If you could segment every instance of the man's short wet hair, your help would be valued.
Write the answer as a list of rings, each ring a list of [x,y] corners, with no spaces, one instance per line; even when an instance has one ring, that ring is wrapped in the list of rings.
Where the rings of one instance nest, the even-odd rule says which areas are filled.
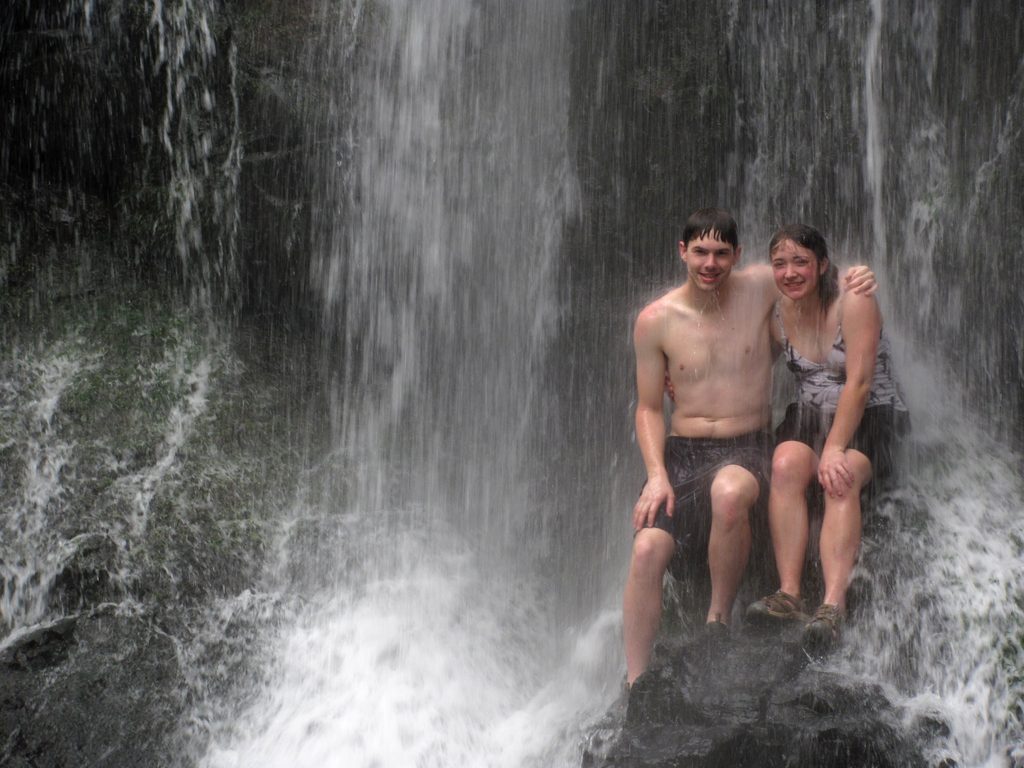
[[[702,208],[693,212],[685,222],[680,239],[686,245],[692,240],[708,236],[729,244],[735,248],[739,246],[738,233],[738,228],[735,220],[729,212],[720,208]]]

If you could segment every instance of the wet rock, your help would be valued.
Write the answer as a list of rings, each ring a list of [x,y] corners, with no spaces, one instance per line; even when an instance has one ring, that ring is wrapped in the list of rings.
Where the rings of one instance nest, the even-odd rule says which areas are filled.
[[[774,768],[783,766],[913,768],[926,765],[913,738],[904,731],[897,713],[879,686],[852,679],[806,657],[795,634],[776,636],[743,634],[717,646],[696,639],[657,647],[651,669],[634,683],[624,713],[619,715],[620,731],[617,738],[610,737],[608,722],[603,723],[590,740],[582,764],[588,768],[721,768],[743,765],[747,768]]]
[[[156,766],[172,764],[168,747],[182,709],[182,675],[172,639],[140,615],[115,615],[111,612],[99,612],[84,617],[64,619],[19,638],[0,655],[4,675],[0,675],[0,765],[42,768],[70,768],[83,765]]]
[[[67,658],[70,647],[75,642],[74,631],[77,617],[65,617],[55,622],[29,631],[12,641],[0,654],[0,666],[9,670],[36,671],[59,664]]]
[[[52,602],[67,609],[75,609],[115,600],[121,596],[122,590],[115,573],[118,550],[117,544],[108,536],[96,532],[75,536],[67,545],[67,553],[63,559],[61,568],[53,584]]]

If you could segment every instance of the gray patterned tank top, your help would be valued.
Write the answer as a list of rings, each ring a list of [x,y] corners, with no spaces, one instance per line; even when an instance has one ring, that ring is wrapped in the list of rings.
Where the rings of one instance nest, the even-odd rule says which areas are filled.
[[[817,363],[801,356],[789,342],[783,325],[778,303],[775,305],[775,318],[779,325],[788,368],[796,377],[798,402],[826,411],[835,411],[846,379],[846,353],[841,321],[831,348],[823,363]],[[892,369],[891,346],[883,331],[880,335],[872,383],[866,408],[884,405],[890,405],[901,412],[907,410]]]

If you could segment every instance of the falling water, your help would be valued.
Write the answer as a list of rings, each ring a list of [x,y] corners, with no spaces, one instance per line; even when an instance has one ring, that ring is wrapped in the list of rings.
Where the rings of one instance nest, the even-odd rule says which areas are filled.
[[[300,503],[283,538],[278,585],[298,589],[310,604],[280,636],[262,694],[237,722],[216,736],[204,763],[211,766],[550,765],[574,760],[583,713],[601,710],[591,687],[601,685],[615,623],[599,619],[594,629],[575,632],[560,621],[546,542],[530,534],[562,511],[541,480],[552,394],[544,389],[544,367],[559,320],[558,276],[563,227],[577,206],[568,142],[567,4],[538,1],[488,9],[475,2],[391,0],[368,9],[355,2],[337,24],[332,50],[348,50],[354,25],[366,24],[371,47],[357,85],[356,118],[342,135],[355,146],[334,148],[339,161],[321,169],[326,198],[314,203],[331,221],[315,223],[314,284],[320,285],[335,448],[326,468],[332,491],[314,504]],[[312,118],[339,125],[334,105]],[[353,168],[344,159],[358,149]]]
[[[66,524],[64,508],[76,505],[72,489],[80,461],[93,472],[117,474],[116,492],[132,499],[122,539],[144,538],[150,506],[162,484],[180,468],[178,453],[192,435],[194,423],[203,415],[214,359],[225,351],[211,337],[207,354],[192,360],[194,339],[171,334],[163,359],[158,342],[147,349],[158,357],[148,369],[142,359],[116,383],[142,387],[142,402],[159,399],[153,394],[165,386],[184,399],[172,406],[159,457],[147,467],[109,455],[101,471],[92,466],[93,435],[77,435],[77,413],[68,414],[61,396],[69,393],[74,405],[121,361],[99,342],[116,343],[99,311],[86,307],[81,316],[67,322],[59,302],[84,305],[83,297],[102,293],[118,266],[92,241],[96,205],[89,196],[115,198],[119,177],[137,172],[140,187],[160,178],[165,182],[164,215],[154,224],[152,251],[158,252],[159,231],[171,230],[176,268],[199,308],[227,300],[237,280],[235,257],[238,216],[236,194],[240,157],[234,52],[230,46],[221,64],[211,28],[220,6],[212,0],[153,0],[144,4],[111,3],[100,8],[91,0],[71,0],[51,4],[15,3],[10,10],[2,75],[11,95],[4,118],[12,130],[0,140],[0,160],[5,185],[27,176],[32,195],[11,208],[0,266],[0,278],[16,289],[27,275],[37,275],[36,295],[24,302],[14,289],[8,311],[26,324],[5,329],[5,448],[21,471],[4,484],[5,497],[21,499],[6,508],[3,559],[4,601],[0,615],[7,628],[28,626],[51,614],[51,584],[76,548],[59,531],[81,529],[82,523]],[[33,229],[32,209],[51,209],[57,233],[49,243],[21,242]],[[127,195],[115,203],[126,220],[142,202]],[[128,300],[121,313],[123,326],[140,320]],[[218,93],[213,70],[220,67],[228,73],[227,86]],[[131,328],[138,337],[160,332],[152,326]],[[157,405],[149,411],[157,425],[163,409]],[[128,158],[142,156],[141,168],[130,168]],[[155,316],[164,297],[150,297]],[[150,102],[151,89],[162,88],[162,95]],[[126,83],[145,83],[145,88],[124,87]]]
[[[96,632],[96,601],[119,601],[118,615],[156,616],[162,658],[178,670],[137,695],[172,692],[188,705],[152,709],[152,722],[182,720],[176,760],[208,766],[578,766],[582,739],[616,696],[621,670],[618,603],[629,543],[625,513],[642,473],[630,435],[630,313],[673,280],[672,230],[688,209],[715,202],[737,211],[747,260],[759,260],[773,227],[798,218],[821,226],[840,261],[872,263],[915,424],[902,486],[879,499],[867,531],[845,645],[825,666],[836,674],[881,685],[931,765],[1002,766],[1023,747],[1021,458],[1024,361],[1020,267],[1024,141],[1024,25],[1015,2],[717,4],[446,0],[357,0],[246,4],[205,0],[22,2],[0,66],[9,134],[0,135],[0,166],[53,221],[51,241],[33,242],[28,214],[6,212],[0,282],[23,302],[0,337],[0,467],[3,650],[33,624],[78,615],[51,588],[88,538],[113,545],[100,570],[114,581],[82,600],[82,632]],[[107,316],[108,286],[83,222],[89,194],[147,230],[140,246],[110,245],[130,263],[159,267],[162,292],[140,292]],[[272,8],[299,18],[300,75],[252,73],[224,28]],[[204,323],[222,302],[237,310],[251,285],[249,353],[283,360],[277,379],[244,379],[243,340]],[[244,111],[262,86],[299,116],[287,131]],[[294,362],[312,344],[315,374]],[[244,166],[242,143],[265,150]],[[191,309],[167,299],[184,285]],[[247,570],[266,544],[260,577]],[[18,294],[26,271],[39,285]]]
[[[880,93],[881,85],[878,81],[881,67],[879,46],[884,19],[884,4],[879,0],[871,0],[872,19],[867,38],[865,56],[864,96],[866,127],[865,175],[870,186],[872,238],[873,254],[886,254],[886,232],[883,210],[884,203],[883,194],[885,171],[885,157],[879,123]]]
[[[70,470],[74,446],[58,429],[54,421],[62,395],[87,361],[77,354],[76,343],[52,348],[38,360],[20,350],[16,358],[8,362],[0,407],[0,419],[5,437],[4,450],[24,445],[23,476],[4,483],[17,491],[9,496],[16,502],[4,520],[5,559],[0,562],[0,621],[6,630],[38,622],[47,613],[51,582],[58,575],[62,541],[55,541],[48,517],[64,492],[62,474]]]
[[[854,673],[892,685],[895,699],[904,703],[908,725],[922,735],[926,755],[934,765],[1004,766],[1012,753],[1020,761],[1024,724],[1021,707],[1022,632],[1024,580],[1021,557],[1024,546],[1024,486],[1019,471],[1020,458],[994,434],[980,428],[963,388],[972,386],[944,374],[937,388],[935,369],[944,363],[909,347],[905,352],[912,400],[937,406],[916,413],[915,455],[909,460],[904,489],[878,504],[879,528],[866,536],[862,577],[873,595],[853,640],[871,651],[845,658]],[[948,159],[934,149],[942,135],[942,122],[925,100],[919,125],[912,126],[912,146],[927,148],[915,156],[915,171],[900,191],[910,199],[904,241],[890,246],[897,253],[886,260],[891,281],[899,283],[897,267],[922,266],[935,261],[940,244],[928,239],[946,217],[964,222],[957,240],[967,245],[977,233],[979,198],[992,192],[976,180],[965,212],[958,212],[950,196],[934,194],[948,181]],[[872,192],[872,227],[876,252],[886,254],[889,222],[900,218],[886,179],[881,133],[887,110],[894,108],[881,95],[878,81],[887,62],[879,56],[879,41],[885,27],[881,4],[876,2],[866,55],[865,97],[868,125],[867,174]],[[939,20],[934,10],[914,9],[913,20],[926,93],[933,88]],[[924,292],[927,313],[935,287],[923,281],[916,286],[891,291],[896,301],[912,302],[917,289]],[[994,144],[995,157],[985,159],[977,175],[981,176],[1008,151],[1003,133]],[[1013,98],[994,119],[996,127],[1019,120]],[[921,312],[907,308],[896,317],[920,320]],[[1000,336],[1013,329],[993,329]],[[932,340],[946,336],[932,331]]]

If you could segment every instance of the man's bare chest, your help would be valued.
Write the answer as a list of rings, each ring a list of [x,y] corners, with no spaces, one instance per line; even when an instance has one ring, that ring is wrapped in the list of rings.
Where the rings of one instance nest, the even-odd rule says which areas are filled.
[[[665,347],[669,369],[673,379],[692,379],[729,377],[742,374],[762,364],[769,357],[767,326],[758,320],[751,322],[749,318],[720,317],[694,319],[679,323]]]

